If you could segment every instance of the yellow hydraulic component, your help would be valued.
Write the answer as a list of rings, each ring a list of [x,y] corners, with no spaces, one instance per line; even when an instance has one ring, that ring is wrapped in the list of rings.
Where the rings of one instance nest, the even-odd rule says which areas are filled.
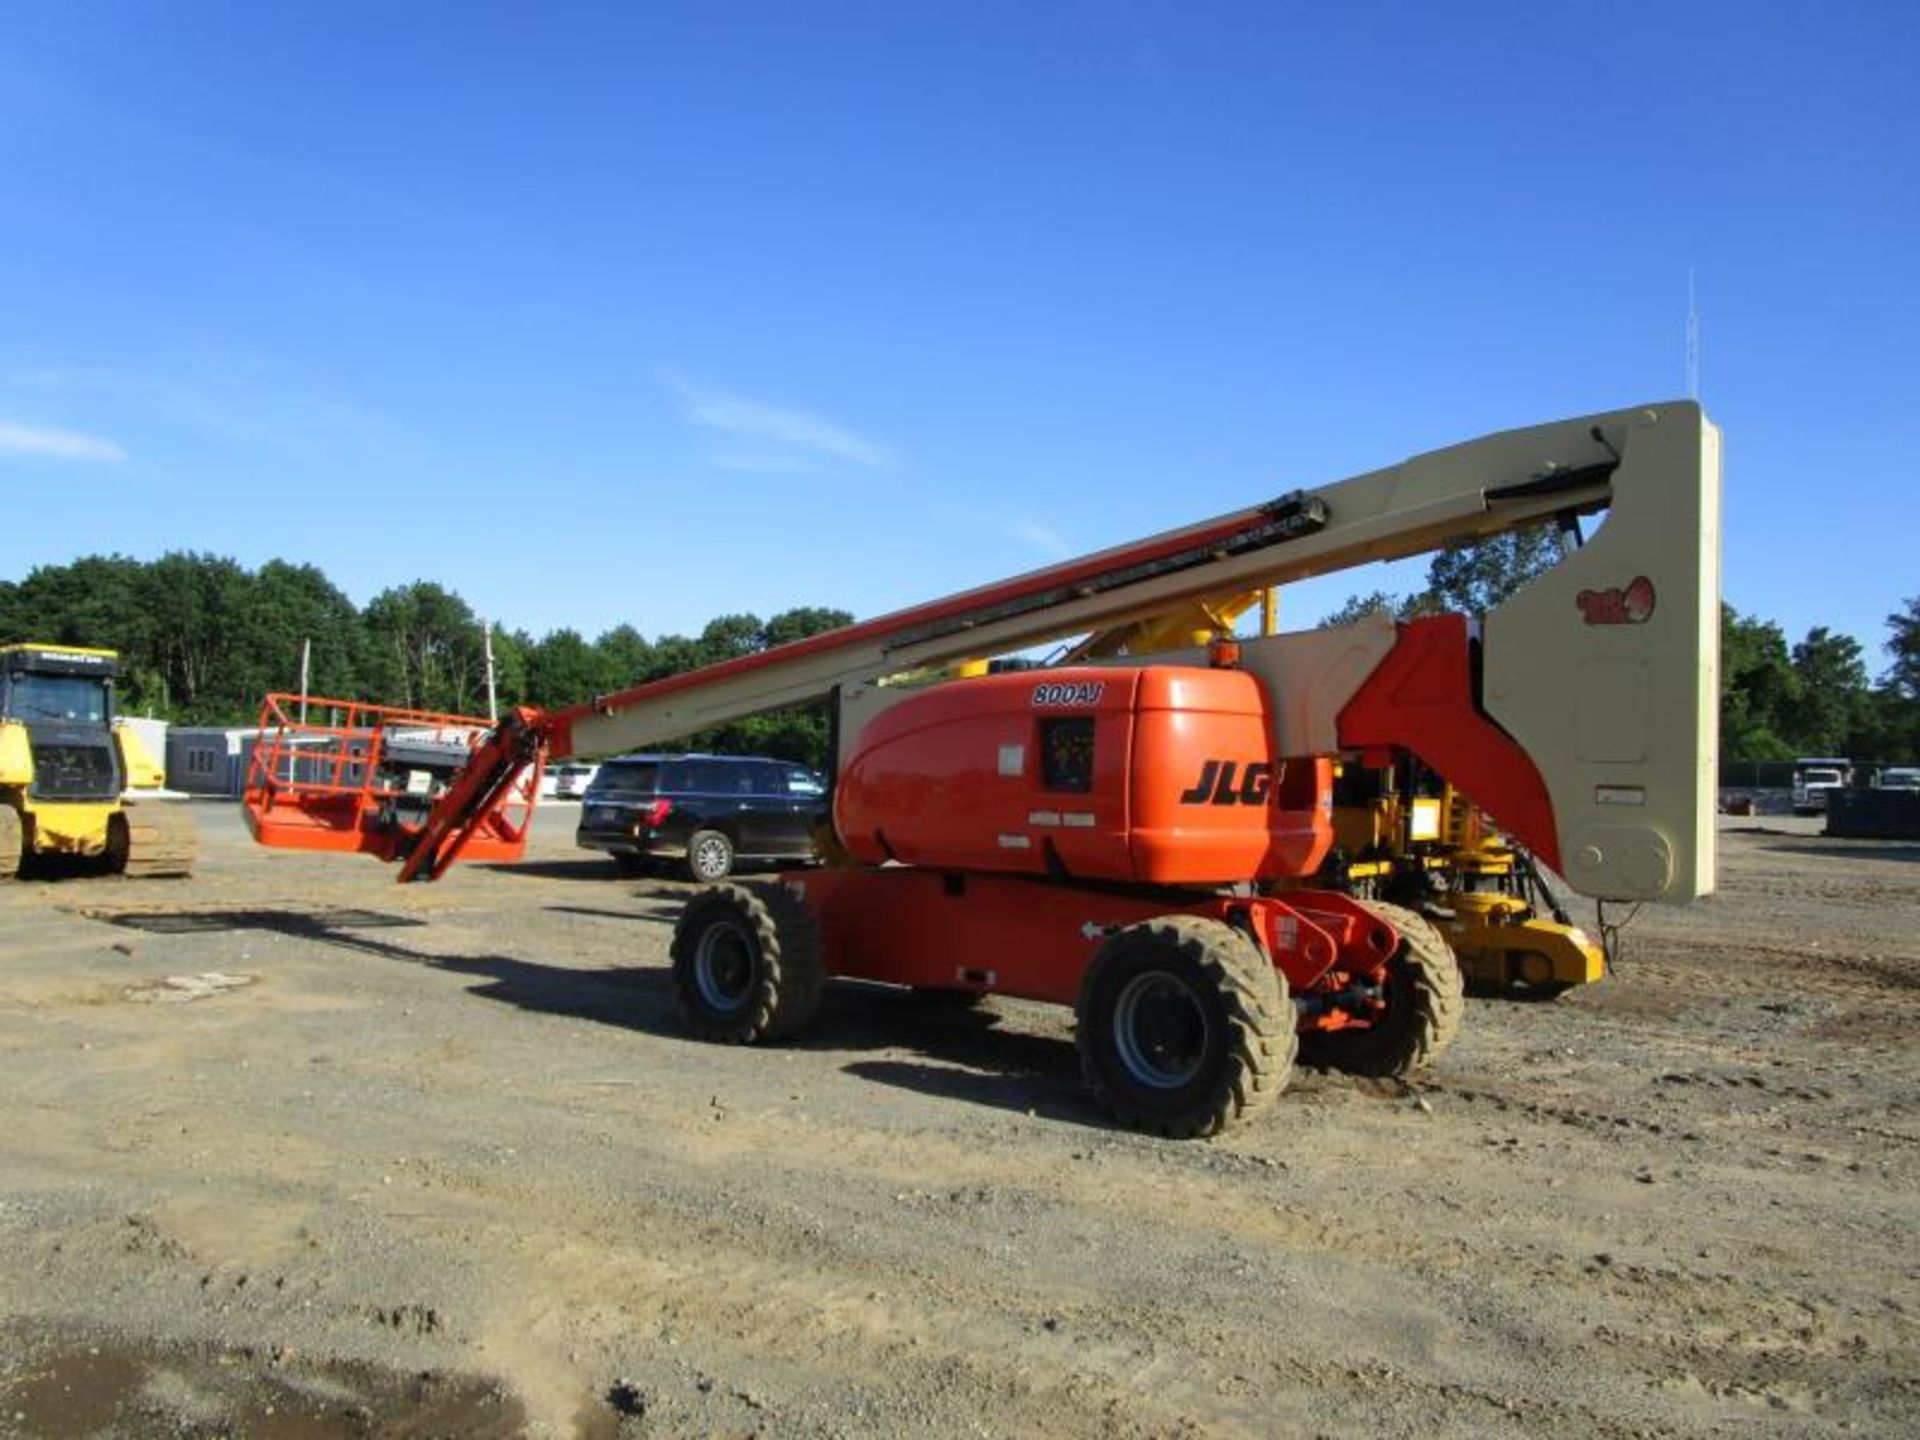
[[[1210,597],[1198,600],[1162,615],[1152,616],[1091,635],[1063,659],[1064,664],[1119,655],[1143,655],[1205,646],[1218,635],[1231,635],[1240,617],[1261,602],[1267,591],[1256,590],[1222,597]]]
[[[1444,903],[1452,918],[1434,917],[1434,922],[1455,949],[1468,980],[1482,985],[1550,996],[1577,985],[1596,982],[1604,976],[1605,962],[1603,949],[1580,928],[1538,917],[1523,899],[1502,892],[1465,890],[1451,893]]]

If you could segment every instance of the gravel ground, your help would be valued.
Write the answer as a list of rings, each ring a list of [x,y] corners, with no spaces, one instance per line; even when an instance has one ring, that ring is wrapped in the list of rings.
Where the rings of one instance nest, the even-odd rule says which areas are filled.
[[[30,1435],[684,1434],[857,1435],[1887,1435],[1920,1431],[1920,1052],[1920,845],[1830,841],[1792,819],[1728,822],[1717,898],[1634,921],[1618,976],[1549,1005],[1474,1001],[1461,1041],[1417,1089],[1302,1070],[1273,1111],[1215,1143],[1159,1142],[1108,1128],[1081,1093],[1068,1013],[1014,1002],[946,1013],[885,990],[838,987],[806,1042],[776,1051],[706,1047],[680,1037],[663,966],[684,885],[624,879],[570,845],[574,806],[545,809],[528,863],[401,889],[373,862],[256,851],[228,806],[196,803],[204,861],[193,881],[28,881],[0,889],[0,1433]]]

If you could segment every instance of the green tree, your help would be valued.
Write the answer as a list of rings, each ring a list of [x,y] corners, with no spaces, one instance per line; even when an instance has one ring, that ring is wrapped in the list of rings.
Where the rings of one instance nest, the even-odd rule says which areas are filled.
[[[1723,754],[1730,759],[1761,760],[1791,759],[1796,753],[1792,739],[1793,713],[1800,700],[1800,685],[1783,632],[1777,624],[1743,616],[1723,601],[1721,635],[1721,742]]]
[[[850,626],[854,617],[845,610],[821,607],[798,607],[776,615],[767,621],[760,641],[764,648],[771,648],[827,631]]]
[[[1553,525],[1535,525],[1480,539],[1454,542],[1436,552],[1429,564],[1427,590],[1418,599],[1432,610],[1483,615],[1562,558],[1560,541]]]
[[[1834,633],[1826,627],[1815,627],[1792,651],[1792,665],[1799,695],[1787,732],[1802,754],[1847,754],[1865,720],[1869,691],[1861,647],[1852,637]]]
[[[1910,700],[1920,701],[1920,597],[1906,599],[1903,610],[1888,615],[1887,620],[1891,633],[1884,646],[1894,659],[1886,677],[1887,683],[1899,694]]]
[[[253,601],[245,613],[232,618],[247,653],[245,669],[230,686],[237,704],[257,706],[263,693],[271,690],[294,691],[298,686],[302,648],[311,647],[307,689],[312,696],[336,699],[360,699],[369,662],[369,640],[359,609],[315,566],[273,560],[262,566],[256,578]]]
[[[637,684],[643,676],[648,675],[654,662],[654,648],[632,624],[622,624],[602,634],[594,644],[600,655],[612,689],[625,689]]]
[[[562,629],[548,634],[527,651],[526,692],[532,704],[553,708],[575,705],[616,688],[604,653],[571,629]]]
[[[365,615],[377,692],[384,701],[409,707],[471,714],[485,709],[483,644],[479,624],[464,599],[432,582],[419,581],[384,591],[367,604]]]
[[[145,654],[164,685],[162,703],[175,718],[195,725],[231,721],[249,693],[254,706],[267,686],[266,670],[255,664],[240,623],[258,601],[255,577],[230,558],[190,552],[170,552],[145,568],[138,591],[151,628]],[[290,672],[282,671],[282,683],[272,688],[286,688]]]

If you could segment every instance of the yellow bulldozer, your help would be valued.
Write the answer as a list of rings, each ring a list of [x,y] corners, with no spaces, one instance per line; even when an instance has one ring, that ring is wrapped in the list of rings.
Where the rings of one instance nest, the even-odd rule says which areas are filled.
[[[131,876],[185,876],[191,872],[197,843],[191,817],[184,806],[134,795],[162,787],[165,774],[133,728],[115,719],[114,688],[121,667],[114,651],[25,642],[0,646],[0,883],[24,874],[121,873]]]

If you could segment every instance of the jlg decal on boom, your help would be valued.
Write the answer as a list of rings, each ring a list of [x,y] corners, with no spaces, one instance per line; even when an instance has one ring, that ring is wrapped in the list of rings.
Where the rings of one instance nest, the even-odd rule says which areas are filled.
[[[1266,762],[1248,762],[1240,775],[1240,761],[1207,759],[1196,782],[1180,795],[1181,805],[1265,805],[1271,798],[1274,767]]]
[[[1587,625],[1643,624],[1653,615],[1657,596],[1652,582],[1646,576],[1639,576],[1624,588],[1616,587],[1600,591],[1583,591],[1575,598]]]

